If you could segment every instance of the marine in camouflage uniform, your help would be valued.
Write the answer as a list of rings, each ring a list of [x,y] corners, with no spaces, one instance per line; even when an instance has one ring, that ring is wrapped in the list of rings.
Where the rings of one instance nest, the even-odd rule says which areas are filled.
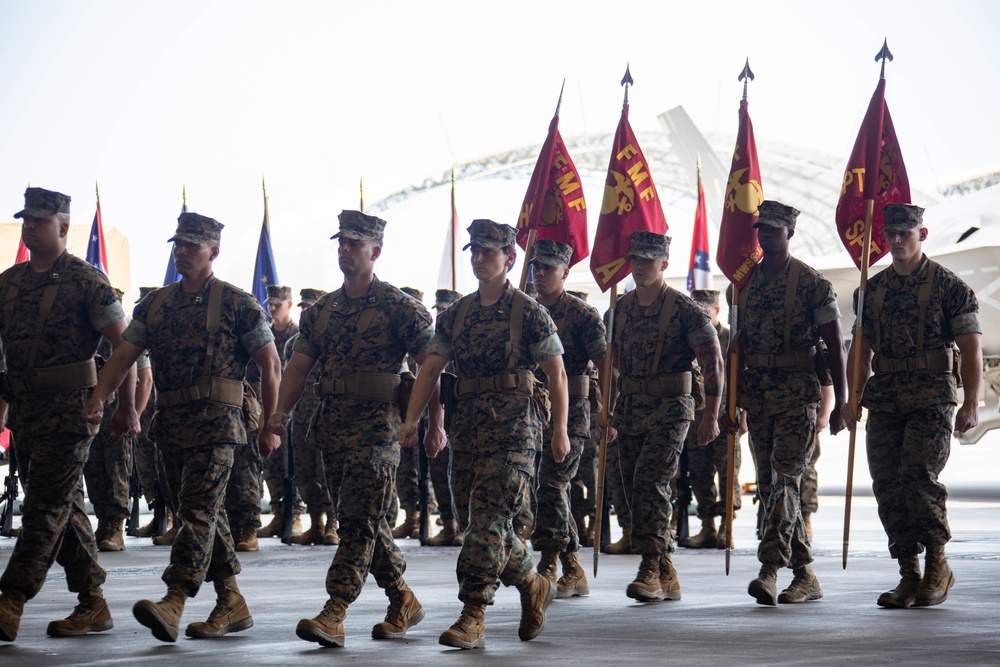
[[[586,441],[591,434],[591,380],[589,371],[593,363],[602,368],[607,345],[605,326],[597,310],[580,299],[565,292],[564,287],[574,249],[568,244],[544,239],[536,242],[530,263],[533,268],[539,303],[546,309],[556,325],[564,349],[563,364],[569,380],[569,406],[567,418],[567,428],[570,440],[570,453],[560,462],[556,462],[551,450],[543,446],[540,456],[541,461],[536,489],[537,509],[532,545],[543,553],[537,570],[557,585],[557,598],[564,598],[589,594],[589,587],[584,571],[577,558],[580,541],[570,502],[570,485],[578,470]],[[552,430],[548,427],[544,433],[544,442],[551,442]],[[563,574],[557,581],[557,559],[562,562]],[[544,381],[544,374],[538,372],[539,377]]]
[[[493,603],[499,583],[519,588],[522,611],[518,634],[523,641],[535,638],[544,626],[545,610],[555,595],[555,585],[534,571],[529,550],[514,532],[513,521],[525,501],[533,477],[536,452],[542,445],[543,421],[538,402],[540,384],[532,372],[539,364],[548,378],[552,412],[552,447],[556,463],[564,460],[571,450],[566,428],[567,393],[561,354],[563,350],[556,326],[542,306],[511,286],[506,277],[516,258],[514,228],[488,220],[474,220],[469,229],[473,271],[479,281],[479,290],[459,300],[439,316],[427,361],[421,366],[401,438],[404,444],[415,441],[416,425],[441,372],[452,359],[457,371],[456,404],[449,431],[452,491],[459,522],[467,526],[457,565],[460,600],[465,604],[458,621],[438,638],[441,644],[468,649],[485,647],[484,615],[486,606]],[[427,446],[429,457],[438,452]]]
[[[384,220],[349,209],[340,213],[340,231],[331,238],[340,239],[339,262],[346,280],[342,288],[324,296],[301,316],[300,332],[282,382],[278,409],[269,428],[276,433],[286,429],[290,411],[302,393],[308,373],[318,364],[322,375],[318,388],[321,400],[309,430],[309,442],[323,451],[328,476],[341,481],[340,543],[326,576],[327,604],[314,619],[302,619],[295,630],[299,638],[326,646],[343,646],[346,608],[358,598],[370,571],[391,602],[384,622],[374,625],[372,637],[382,639],[403,637],[409,627],[421,621],[424,611],[403,578],[405,562],[392,537],[386,516],[391,500],[395,471],[400,459],[398,437],[401,422],[399,404],[401,366],[407,353],[422,362],[432,333],[430,313],[420,303],[374,276],[374,263],[382,251]]]
[[[281,365],[263,311],[253,296],[213,276],[212,263],[218,255],[222,225],[213,219],[186,211],[179,216],[172,255],[182,280],[150,294],[136,306],[123,343],[108,362],[88,406],[89,415],[100,415],[101,404],[123,364],[130,363],[148,348],[155,371],[157,406],[152,432],[162,457],[166,484],[174,511],[181,525],[171,548],[170,563],[162,575],[168,593],[159,603],[141,599],[133,608],[134,617],[160,640],[175,642],[186,598],[195,596],[204,581],[212,581],[218,601],[206,621],[189,624],[185,633],[192,637],[216,637],[250,628],[254,624],[235,580],[240,568],[225,508],[226,490],[238,448],[247,446],[248,438],[244,409],[243,380],[251,358],[262,368],[262,419],[272,412]],[[278,445],[277,437],[260,435],[261,455],[269,455]],[[217,332],[210,338],[209,331],[217,315]]]
[[[155,493],[157,474],[157,457],[155,444],[150,435],[150,431],[153,415],[155,411],[155,393],[152,389],[152,373],[147,354],[145,356],[148,375],[145,381],[149,382],[149,393],[144,408],[140,413],[140,434],[134,439],[133,456],[138,470],[141,494],[148,506],[152,506],[155,500]],[[154,527],[152,522],[139,528],[131,534],[137,537],[152,537]],[[157,288],[153,287],[140,287],[140,298],[134,303],[139,303],[142,299]],[[139,386],[143,384],[142,372],[138,372],[139,377],[137,381],[137,410],[139,401]]]
[[[637,288],[623,296],[617,303],[613,333],[615,344],[614,365],[618,379],[611,398],[615,407],[611,425],[618,431],[614,446],[618,449],[627,502],[632,512],[631,547],[642,556],[637,577],[626,589],[627,596],[642,602],[681,599],[681,588],[670,554],[676,549],[670,530],[671,506],[670,483],[678,474],[680,454],[698,401],[692,395],[692,371],[696,358],[705,372],[706,409],[698,428],[698,444],[704,445],[719,436],[718,415],[721,393],[722,361],[717,335],[705,309],[683,294],[666,286],[663,276],[669,257],[669,237],[644,230],[631,233],[629,256]]]
[[[978,423],[978,397],[982,378],[981,329],[977,298],[969,286],[949,270],[928,259],[921,249],[929,231],[923,226],[921,208],[906,204],[890,204],[883,209],[886,241],[892,256],[892,265],[870,279],[864,297],[862,344],[852,343],[851,354],[861,354],[864,384],[861,405],[868,409],[867,453],[879,515],[887,536],[890,554],[899,561],[901,580],[897,587],[879,596],[877,605],[898,608],[936,605],[945,601],[955,578],[945,559],[945,546],[951,536],[946,510],[947,489],[938,479],[949,457],[953,418],[955,431],[963,432]],[[965,398],[957,412],[956,370],[960,370]],[[921,577],[918,553],[926,548],[926,569]],[[854,416],[847,407],[843,411],[848,423],[854,424]],[[954,343],[962,353],[960,363],[955,359]]]
[[[821,392],[816,370],[816,346],[822,335],[829,348],[837,404],[830,431],[835,434],[843,425],[838,413],[847,389],[840,316],[833,287],[821,273],[791,257],[787,245],[794,232],[798,210],[774,201],[763,201],[758,210],[757,230],[764,258],[740,293],[740,331],[738,340],[745,367],[739,370],[737,404],[746,411],[759,491],[765,507],[764,531],[757,553],[762,566],[758,577],[752,581],[747,592],[760,604],[788,603],[819,599],[823,593],[811,567],[812,553],[805,535],[799,495],[799,481],[812,454]],[[778,595],[776,591],[778,569],[791,565],[794,575],[791,585]]]
[[[9,412],[7,423],[16,437],[19,465],[30,472],[30,484],[25,487],[21,530],[0,582],[0,640],[12,641],[16,638],[25,602],[37,596],[54,561],[65,568],[67,588],[78,595],[79,604],[69,618],[48,624],[49,635],[77,635],[110,629],[113,625],[101,588],[107,576],[98,563],[96,541],[84,507],[82,476],[92,440],[99,426],[86,423],[81,413],[91,388],[97,381],[93,359],[102,335],[118,346],[125,323],[121,304],[103,273],[65,251],[71,198],[60,193],[39,188],[28,188],[25,194],[25,208],[14,216],[23,219],[22,238],[32,258],[0,273],[0,342],[4,351],[6,372],[2,384],[3,401],[0,412]],[[134,373],[129,373],[115,421],[120,431],[131,432],[138,426],[134,408]]]

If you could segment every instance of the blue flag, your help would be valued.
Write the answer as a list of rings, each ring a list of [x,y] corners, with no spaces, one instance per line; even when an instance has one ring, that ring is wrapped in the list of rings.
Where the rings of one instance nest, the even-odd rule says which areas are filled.
[[[108,275],[108,264],[104,239],[99,197],[98,195],[97,206],[88,242],[86,253],[86,261],[106,275]]]
[[[271,244],[269,226],[269,220],[266,193],[265,195],[264,217],[259,239],[254,272],[252,293],[264,310],[269,321],[271,317],[267,313],[267,285],[279,285],[274,257]]]
[[[172,252],[173,248],[171,247],[168,259],[168,265],[165,274],[163,285],[166,286],[178,281],[181,277],[177,271],[175,265]],[[182,191],[182,208],[181,213],[187,212],[186,199],[186,187]]]

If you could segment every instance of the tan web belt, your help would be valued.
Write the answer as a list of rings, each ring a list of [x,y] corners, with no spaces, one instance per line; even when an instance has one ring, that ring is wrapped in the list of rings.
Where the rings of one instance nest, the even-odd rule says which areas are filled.
[[[911,357],[899,359],[890,358],[879,355],[874,358],[873,369],[876,374],[908,372],[939,373],[950,373],[953,369],[953,351],[948,349],[917,353]]]
[[[399,374],[353,374],[342,378],[324,379],[312,386],[314,393],[318,397],[341,396],[351,399],[391,403],[398,402],[401,382]]]
[[[775,368],[797,370],[815,370],[816,347],[815,346],[781,354],[746,354],[746,364],[748,368]]]
[[[691,394],[692,388],[692,375],[690,371],[668,374],[640,380],[632,380],[620,375],[619,380],[619,393],[624,394],[639,394],[653,396],[679,396]]]
[[[197,380],[195,385],[181,389],[161,392],[157,394],[156,407],[171,407],[196,401],[202,400],[207,402],[239,408],[243,407],[243,383],[240,381],[208,376],[202,376]]]
[[[38,392],[44,392],[67,391],[92,387],[97,384],[97,371],[95,362],[92,358],[87,360],[63,365],[40,368],[27,369],[6,373],[6,382],[9,389],[15,394]]]
[[[567,379],[568,396],[570,399],[583,398],[589,398],[590,392],[590,376],[586,375],[569,375]]]
[[[456,385],[456,396],[460,398],[477,394],[490,393],[512,393],[532,397],[534,390],[534,378],[530,372],[523,370],[518,370],[491,376],[463,379],[459,379]]]

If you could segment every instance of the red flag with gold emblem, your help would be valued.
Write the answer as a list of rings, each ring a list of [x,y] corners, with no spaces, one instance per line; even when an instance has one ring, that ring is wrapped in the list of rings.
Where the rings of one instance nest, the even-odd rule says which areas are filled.
[[[897,139],[885,99],[885,78],[879,82],[871,100],[843,177],[841,196],[837,206],[835,218],[839,235],[857,267],[861,268],[866,212],[866,200],[874,199],[869,267],[888,253],[884,237],[882,208],[889,203],[911,203],[908,179]]]
[[[538,157],[518,218],[517,243],[525,249],[530,229],[536,229],[536,240],[547,239],[565,243],[574,248],[570,266],[575,265],[590,254],[588,235],[586,206],[579,174],[569,155],[558,129],[559,116],[555,115],[550,123],[548,134]]]
[[[628,104],[623,107],[620,121],[615,134],[609,167],[590,265],[597,284],[604,292],[630,274],[631,266],[627,254],[630,249],[630,235],[636,231],[648,231],[665,235],[668,227],[648,165],[628,121]]]
[[[734,151],[720,226],[720,232],[716,261],[721,271],[738,287],[743,287],[749,279],[751,270],[760,259],[761,253],[754,224],[757,220],[757,209],[763,198],[760,171],[752,123],[748,113],[748,100],[742,99],[739,111],[739,124],[736,146]]]

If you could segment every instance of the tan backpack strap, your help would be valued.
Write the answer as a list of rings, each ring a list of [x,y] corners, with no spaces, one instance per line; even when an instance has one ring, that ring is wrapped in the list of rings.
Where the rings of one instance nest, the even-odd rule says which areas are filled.
[[[792,317],[795,307],[795,299],[799,277],[801,270],[802,263],[794,257],[791,258],[785,297],[784,308],[785,321],[784,326],[784,351],[789,351],[791,348],[791,335]]]
[[[463,297],[459,300],[455,319],[452,327],[451,336],[452,346],[453,352],[455,343],[462,331],[467,314],[472,302],[475,298],[476,292]],[[453,354],[453,360],[455,364],[456,374],[458,374],[458,364],[457,355]]]
[[[507,355],[507,369],[510,370],[514,369],[519,357],[520,344],[523,336],[523,324],[525,304],[528,297],[525,293],[515,288],[513,297],[510,315],[509,329],[510,337],[508,344]]]
[[[333,309],[343,297],[343,288],[338,288],[330,297],[326,302],[317,320],[316,329],[317,336],[322,337],[326,330],[329,324]]]
[[[926,318],[926,311],[929,304],[936,271],[938,264],[932,260],[929,260],[929,267],[927,279],[920,287],[918,291],[918,324],[916,344],[916,352],[920,353],[924,351],[924,338]]]
[[[208,302],[207,323],[208,337],[206,351],[205,364],[203,374],[205,376],[211,376],[212,364],[216,342],[216,337],[221,324],[221,310],[223,286],[223,282],[216,278],[210,288]]]
[[[156,318],[159,313],[163,303],[171,292],[171,290],[175,291],[180,289],[180,281],[172,283],[157,290],[146,316],[146,325],[151,332],[156,325]]]
[[[658,325],[658,339],[653,362],[653,366],[650,373],[653,377],[658,374],[659,365],[666,335],[675,306],[678,291],[666,285],[664,300],[661,310]]]

